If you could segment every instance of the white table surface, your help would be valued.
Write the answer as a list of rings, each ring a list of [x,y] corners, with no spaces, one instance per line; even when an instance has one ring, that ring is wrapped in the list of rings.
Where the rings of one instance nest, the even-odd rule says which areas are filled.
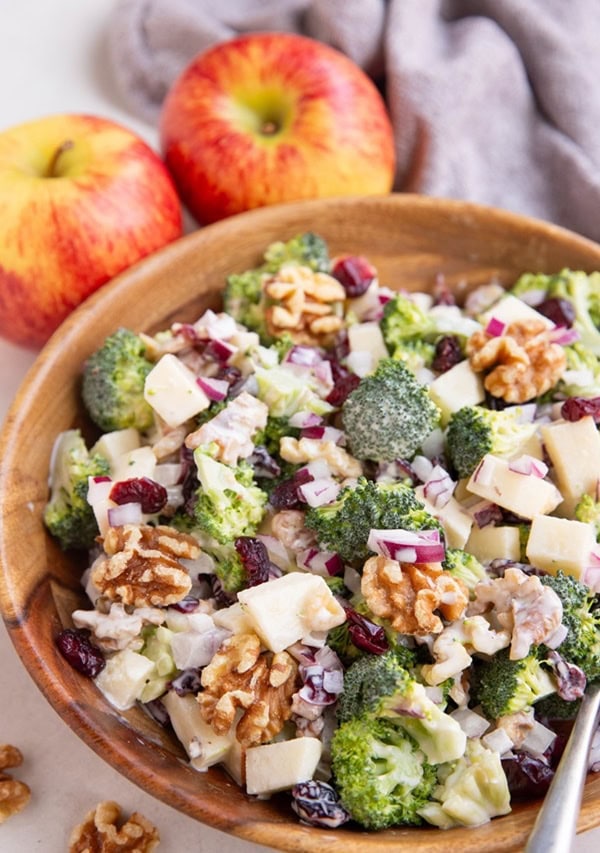
[[[160,853],[208,853],[256,853],[267,850],[211,829],[162,804],[115,772],[74,734],[49,705],[19,661],[2,623],[0,629],[0,741],[18,746],[24,754],[24,764],[13,773],[31,786],[32,798],[26,809],[0,826],[0,853],[65,853],[70,829],[102,799],[115,799],[127,812],[140,811],[155,823],[161,833]],[[116,0],[0,0],[0,129],[50,113],[85,112],[113,118],[140,134],[152,147],[157,147],[156,129],[137,120],[124,109],[106,71],[104,47],[107,17]],[[0,423],[4,418],[19,385],[37,354],[0,340]],[[576,837],[571,853],[595,853],[600,847],[600,829]]]

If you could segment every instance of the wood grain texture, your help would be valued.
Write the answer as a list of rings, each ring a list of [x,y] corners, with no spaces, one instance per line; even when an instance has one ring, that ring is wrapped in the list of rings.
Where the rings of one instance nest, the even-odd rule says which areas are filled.
[[[476,853],[522,849],[537,812],[537,803],[516,807],[510,815],[473,830],[400,829],[371,834],[343,828],[328,832],[299,825],[284,795],[260,802],[245,796],[224,772],[214,768],[201,775],[188,767],[182,749],[140,710],[119,714],[110,707],[92,684],[69,668],[55,649],[53,639],[75,604],[82,602],[79,580],[82,564],[62,554],[44,531],[41,516],[47,497],[47,471],[55,434],[74,425],[90,430],[77,398],[82,361],[119,325],[149,331],[165,327],[174,319],[193,321],[206,306],[216,307],[226,274],[256,265],[266,245],[310,228],[327,239],[333,254],[347,252],[367,255],[378,268],[382,284],[395,288],[430,289],[439,273],[459,292],[491,279],[510,284],[522,271],[555,272],[564,267],[600,270],[600,246],[552,225],[471,204],[406,195],[380,197],[315,201],[268,208],[241,215],[195,232],[127,271],[88,299],[58,330],[36,360],[11,407],[0,440],[0,607],[15,647],[38,686],[63,719],[99,755],[144,790],[194,818],[248,840],[282,850],[303,853],[352,850],[358,853],[398,850]],[[600,824],[600,777],[587,781],[578,828],[582,831]]]

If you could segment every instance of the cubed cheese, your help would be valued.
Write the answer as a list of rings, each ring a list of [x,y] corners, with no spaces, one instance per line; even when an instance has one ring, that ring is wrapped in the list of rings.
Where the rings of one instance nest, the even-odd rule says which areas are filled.
[[[589,562],[590,554],[596,544],[593,526],[574,520],[543,515],[533,518],[526,549],[527,558],[531,564],[554,575],[559,570],[581,579]]]
[[[195,375],[184,363],[171,353],[166,353],[161,358],[148,374],[145,381],[144,392],[145,399],[157,414],[171,427],[178,426],[210,406],[210,400],[198,385]]]
[[[246,789],[249,794],[267,794],[292,788],[296,784],[312,779],[321,756],[322,744],[319,739],[312,737],[299,737],[295,739],[252,747],[246,751]]]
[[[598,482],[600,478],[600,435],[592,417],[587,416],[575,422],[560,421],[542,426],[540,430],[544,446],[553,466],[555,478],[564,500],[558,510],[560,516],[572,517],[576,503],[584,493],[595,496]]]
[[[191,765],[197,770],[203,770],[225,759],[235,740],[235,726],[227,734],[223,735],[216,734],[211,725],[202,718],[200,706],[193,695],[189,694],[180,696],[173,691],[169,691],[161,699],[169,715],[170,721],[174,731],[189,757]]]
[[[245,786],[246,775],[245,770],[246,748],[242,745],[238,739],[234,737],[231,746],[229,750],[222,760],[221,763],[224,768],[239,786]]]
[[[481,461],[471,476],[467,487],[470,492],[491,501],[525,519],[532,519],[535,515],[551,513],[562,501],[562,496],[552,482],[536,476],[523,474],[510,470],[508,461],[488,453]]]
[[[528,320],[535,319],[542,322],[548,328],[553,328],[555,324],[550,320],[532,307],[528,305],[521,299],[510,294],[506,294],[489,309],[478,318],[484,326],[488,323],[492,317],[508,325],[512,322],[523,320]]]
[[[142,446],[125,453],[118,457],[111,468],[111,475],[114,481],[124,480],[132,478],[153,477],[157,462],[156,458],[150,446]]]
[[[244,612],[240,603],[236,602],[228,607],[215,611],[213,615],[213,621],[215,625],[228,630],[235,634],[238,633],[247,633],[253,630],[253,626],[248,616]]]
[[[103,434],[91,449],[91,454],[98,453],[108,460],[112,468],[120,457],[132,451],[140,446],[140,436],[138,430],[134,428],[126,428],[128,429],[116,430]]]
[[[519,530],[517,526],[495,526],[489,525],[481,528],[474,526],[466,543],[465,550],[472,554],[482,563],[489,562],[495,559],[504,559],[520,561],[521,555],[521,550]]]
[[[350,325],[347,330],[349,347],[351,353],[368,353],[371,357],[371,361],[372,369],[375,369],[380,359],[388,357],[389,353],[385,344],[379,323],[375,322],[364,322]]]
[[[124,649],[109,657],[106,661],[106,665],[96,678],[95,683],[110,703],[120,710],[125,710],[132,707],[141,694],[146,683],[154,670],[155,664],[148,658],[129,649]]]
[[[238,593],[238,599],[246,616],[267,648],[274,652],[279,652],[300,640],[308,639],[313,632],[324,632],[343,623],[346,617],[343,609],[333,596],[324,579],[320,576],[298,571],[289,573],[267,583],[245,589]]]
[[[469,361],[465,359],[437,377],[429,386],[429,393],[431,398],[441,410],[443,423],[447,422],[453,412],[467,405],[477,405],[485,399],[485,391],[481,375],[471,368]]]
[[[443,526],[447,545],[451,548],[464,548],[470,533],[473,522],[473,517],[465,511],[459,502],[453,496],[443,507],[436,507],[425,498],[423,485],[415,488],[416,497],[423,503],[428,512],[436,518]]]

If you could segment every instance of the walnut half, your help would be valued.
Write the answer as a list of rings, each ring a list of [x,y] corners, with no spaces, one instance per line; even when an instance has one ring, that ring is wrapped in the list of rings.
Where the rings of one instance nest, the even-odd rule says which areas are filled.
[[[14,779],[4,770],[21,766],[23,759],[20,749],[8,744],[0,744],[0,824],[23,809],[29,801],[31,793],[29,787],[24,783]]]
[[[69,842],[69,853],[151,853],[159,845],[160,837],[158,831],[148,820],[135,811],[128,820],[123,821],[120,807],[114,801],[106,801],[101,803],[87,814],[83,822],[73,829]]]
[[[200,548],[195,538],[163,524],[155,527],[147,525],[125,525],[109,529],[102,542],[107,558],[95,561],[91,574],[91,580],[98,590],[110,600],[137,607],[167,606],[181,600],[191,589],[191,579],[180,559],[196,559],[200,553]]]
[[[203,718],[209,723],[217,734],[227,734],[239,716],[236,731],[236,738],[244,747],[266,742],[280,732],[284,724],[292,716],[292,697],[297,689],[297,662],[285,651],[275,653],[261,650],[261,644],[257,635],[252,633],[234,635],[226,640],[202,672],[201,681],[204,689],[197,697]]]
[[[393,628],[400,633],[421,636],[432,633],[440,633],[445,625],[436,610],[447,620],[452,621],[462,616],[469,601],[469,593],[463,582],[444,571],[439,563],[400,563],[383,556],[376,556],[368,559],[363,568],[361,591],[371,611],[376,615],[390,620]]]

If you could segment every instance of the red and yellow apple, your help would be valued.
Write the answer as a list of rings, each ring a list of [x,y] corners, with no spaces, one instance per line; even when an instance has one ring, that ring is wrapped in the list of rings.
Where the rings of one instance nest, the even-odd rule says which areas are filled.
[[[51,116],[23,124],[0,133],[0,335],[24,346],[40,347],[65,317],[92,292],[135,262],[182,235],[181,205],[172,180],[160,157],[134,133],[105,118],[68,114]]]
[[[175,81],[164,102],[160,118],[162,153],[183,201],[198,222],[209,223],[251,208],[300,199],[340,195],[388,193],[392,187],[395,165],[393,132],[383,99],[370,78],[346,56],[321,42],[297,35],[281,33],[257,33],[222,42],[196,57]]]

